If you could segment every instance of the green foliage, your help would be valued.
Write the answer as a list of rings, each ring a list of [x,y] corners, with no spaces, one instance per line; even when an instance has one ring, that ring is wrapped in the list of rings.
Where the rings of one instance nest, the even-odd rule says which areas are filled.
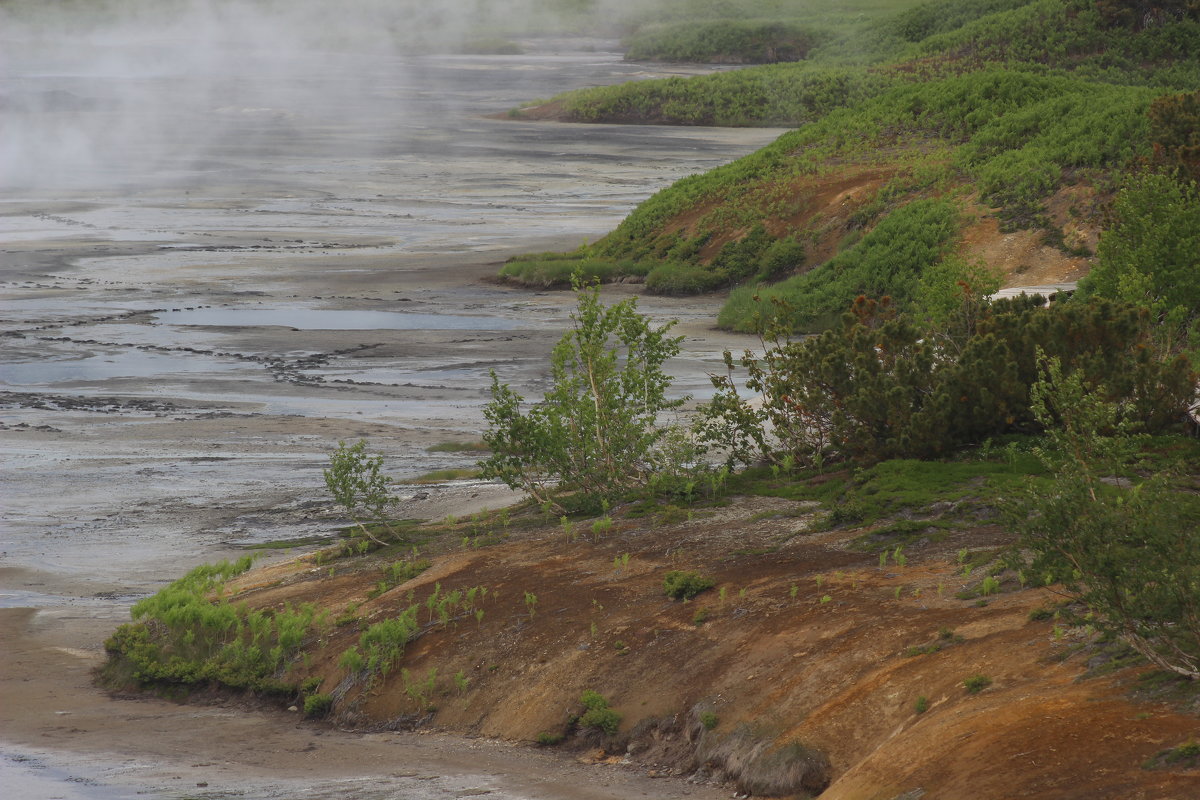
[[[667,431],[658,425],[657,415],[682,403],[665,398],[671,379],[663,370],[664,363],[679,352],[681,338],[667,336],[671,323],[655,329],[636,309],[635,298],[606,307],[599,300],[599,288],[576,284],[577,309],[572,315],[573,329],[566,333],[551,353],[552,385],[542,401],[523,413],[523,398],[492,374],[492,400],[483,411],[490,427],[484,437],[493,454],[479,464],[485,477],[499,478],[512,488],[527,491],[539,505],[563,514],[569,510],[601,510],[644,484],[655,469],[656,449]]]
[[[459,480],[469,480],[479,478],[478,470],[467,468],[446,468],[428,472],[403,482],[407,484],[433,484]]]
[[[220,594],[224,582],[249,568],[251,561],[247,556],[237,562],[197,567],[154,595],[137,602],[131,610],[132,623],[121,626],[105,644],[110,660],[105,672],[115,681],[130,680],[140,685],[217,683],[225,686],[266,691],[282,691],[287,685],[281,678],[313,630],[325,624],[313,605],[256,610],[224,600]]]
[[[1200,544],[1193,533],[1200,518],[1200,504],[1187,495],[1171,491],[1169,475],[1159,475],[1135,481],[1111,480],[1124,474],[1139,442],[1132,432],[1141,417],[1126,403],[1108,401],[1077,373],[1067,374],[1055,358],[1042,361],[1042,376],[1034,388],[1034,411],[1049,428],[1049,446],[1041,455],[1056,471],[1056,481],[1050,487],[1031,487],[1014,499],[1006,512],[1010,523],[1020,535],[1021,545],[1034,554],[1028,569],[1048,582],[1062,582],[1070,596],[1092,609],[1098,630],[1121,637],[1156,666],[1195,679],[1200,677]]]
[[[1185,177],[1200,183],[1200,90],[1195,92],[1159,97],[1151,104],[1148,114],[1150,122],[1150,135],[1154,153],[1154,161],[1168,169],[1178,169]]]
[[[411,605],[397,617],[383,620],[368,627],[361,635],[358,644],[345,650],[337,663],[351,675],[365,674],[370,679],[377,674],[386,675],[403,654],[405,646],[415,635],[420,628],[417,618],[419,606]]]
[[[431,562],[426,559],[418,560],[403,560],[394,562],[384,570],[390,585],[395,586],[404,583],[419,575],[431,566]]]
[[[914,43],[920,42],[934,35],[952,32],[975,20],[997,12],[1009,10],[1029,4],[1030,0],[931,0],[887,18],[881,26],[887,28],[903,41]]]
[[[546,747],[558,745],[563,739],[562,734],[545,732],[540,732],[537,736],[535,741],[540,746]]]
[[[615,259],[590,256],[586,247],[572,253],[547,253],[523,255],[509,259],[499,273],[501,277],[511,282],[534,288],[571,287],[573,277],[577,276],[586,281],[604,283],[625,276],[646,276],[654,264],[628,259]]]
[[[377,543],[383,544],[365,524],[364,520],[386,526],[387,508],[397,501],[391,493],[388,480],[382,473],[382,456],[370,456],[365,453],[367,441],[361,440],[353,445],[347,446],[345,442],[340,442],[337,450],[330,457],[330,467],[323,471],[326,486],[334,499],[356,523],[365,536]]]
[[[579,701],[585,706],[585,713],[579,717],[578,723],[581,727],[596,729],[610,736],[615,735],[619,727],[622,717],[619,713],[609,708],[608,700],[598,693],[591,690],[584,690]]]
[[[455,453],[462,452],[487,452],[487,445],[481,441],[462,442],[456,441],[445,441],[426,448],[426,452],[434,453],[445,452]]]
[[[778,326],[760,355],[748,351],[739,362],[747,371],[746,387],[762,399],[752,404],[741,396],[733,377],[734,359],[726,353],[727,375],[712,378],[718,392],[702,411],[699,427],[701,439],[722,449],[731,463],[765,460],[782,468],[817,467],[836,457],[868,462],[890,458],[932,458],[1003,433],[1037,431],[1041,426],[1030,405],[1030,388],[1036,379],[1036,354],[1039,348],[1061,359],[1066,369],[1101,390],[1103,398],[1128,402],[1150,432],[1176,424],[1194,397],[1196,377],[1183,357],[1163,357],[1154,340],[1153,322],[1143,310],[1102,300],[1042,305],[1040,298],[1007,299],[989,303],[966,294],[960,313],[930,328],[894,311],[889,304],[859,298],[839,329],[794,342]]]
[[[819,68],[801,64],[751,68],[692,78],[667,78],[573,91],[555,98],[567,118],[579,122],[635,122],[664,124],[746,126],[802,125],[832,110],[870,97],[891,84],[894,79],[867,71],[841,68]]]
[[[754,20],[722,20],[714,22],[696,22],[662,26],[648,26],[640,29],[626,41],[626,59],[635,61],[652,60],[679,62],[758,64],[803,60],[816,43],[831,38],[828,32],[786,22]]]
[[[700,712],[699,721],[705,729],[710,731],[716,728],[719,723],[719,716],[714,712],[710,711]]]
[[[915,702],[914,709],[917,714],[923,714],[928,710],[930,703],[928,697],[920,695]]]
[[[673,599],[680,599],[689,600],[701,593],[713,587],[716,583],[714,579],[702,577],[697,573],[690,571],[671,570],[664,575],[663,587],[665,594]]]
[[[1154,757],[1150,759],[1142,766],[1146,769],[1174,768],[1194,766],[1200,760],[1200,742],[1195,739],[1191,739],[1175,747],[1161,751]]]
[[[304,712],[306,717],[320,717],[324,716],[332,709],[333,703],[333,697],[329,694],[314,694],[307,696],[304,700]]]
[[[966,690],[969,694],[978,694],[993,683],[992,679],[982,674],[977,674],[964,680],[963,685]]]
[[[751,331],[769,321],[778,321],[798,330],[819,330],[828,327],[858,296],[889,297],[901,307],[911,306],[917,299],[917,290],[925,273],[943,260],[957,237],[959,227],[957,210],[951,202],[943,200],[920,200],[897,209],[854,245],[818,267],[769,288],[759,289],[744,288],[734,292],[718,319],[719,325]],[[762,310],[764,303],[774,303],[767,320],[762,319],[763,314],[745,313],[748,301]]]
[[[918,52],[925,55],[943,54],[955,57],[966,56],[992,62],[1023,62],[1051,66],[1116,83],[1153,83],[1167,85],[1196,78],[1194,57],[1200,37],[1200,27],[1194,18],[1143,27],[1131,33],[1129,29],[1107,24],[1097,7],[1108,0],[1038,0],[1009,11],[987,16],[946,34],[930,37],[921,42]]]
[[[1161,331],[1171,349],[1181,349],[1187,345],[1190,331],[1196,364],[1200,365],[1200,207],[1200,191],[1194,183],[1177,181],[1164,174],[1145,173],[1131,178],[1114,203],[1113,214],[1115,221],[1102,235],[1098,251],[1099,261],[1081,285],[1082,293],[1143,305],[1162,323]]]

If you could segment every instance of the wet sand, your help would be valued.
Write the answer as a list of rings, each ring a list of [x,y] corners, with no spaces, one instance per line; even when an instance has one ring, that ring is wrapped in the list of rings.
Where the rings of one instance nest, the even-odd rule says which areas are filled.
[[[573,51],[550,47],[519,58],[410,59],[387,67],[372,85],[375,103],[306,124],[303,108],[209,108],[228,124],[219,140],[196,139],[193,159],[173,170],[139,162],[110,163],[61,183],[8,188],[0,195],[0,338],[0,429],[4,454],[0,581],[0,780],[15,797],[495,797],[572,798],[711,796],[685,784],[645,778],[617,767],[583,766],[523,747],[436,735],[348,734],[299,721],[287,712],[108,698],[89,685],[105,637],[126,618],[130,604],[196,564],[239,554],[253,544],[328,533],[341,522],[324,493],[321,471],[338,440],[368,439],[397,479],[472,461],[471,456],[425,452],[435,442],[479,438],[489,369],[529,395],[546,387],[546,356],[570,311],[570,293],[520,291],[487,281],[509,252],[567,248],[605,233],[638,201],[676,178],[723,163],[771,140],[778,132],[511,123],[480,116],[575,85],[610,82],[639,73],[610,50]],[[745,341],[708,330],[719,300],[642,299],[656,319],[680,318],[688,340],[678,391],[702,391],[722,349]],[[493,486],[462,484],[403,492],[405,516],[433,518],[505,503],[511,495]],[[30,71],[25,90],[87,92],[92,83]],[[334,311],[385,312],[387,328],[356,329],[323,315]]]

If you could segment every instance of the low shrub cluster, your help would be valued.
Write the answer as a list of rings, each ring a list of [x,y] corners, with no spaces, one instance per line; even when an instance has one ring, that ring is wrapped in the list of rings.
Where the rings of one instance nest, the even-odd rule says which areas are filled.
[[[669,598],[676,599],[689,600],[715,586],[715,580],[701,576],[697,573],[690,571],[673,570],[667,572],[664,576],[663,584],[664,592]]]
[[[581,694],[580,702],[584,705],[585,711],[578,719],[579,727],[595,729],[611,737],[617,733],[622,718],[621,714],[610,708],[607,699],[595,691],[587,690]]]
[[[271,692],[286,691],[296,688],[284,676],[307,638],[327,624],[326,617],[311,605],[257,610],[223,600],[220,595],[224,582],[250,568],[250,557],[236,561],[198,567],[154,595],[136,603],[131,611],[133,622],[121,626],[104,644],[109,657],[103,678],[116,685],[132,682],[139,685],[192,685],[212,682],[229,687]]]
[[[702,413],[703,439],[723,448],[732,462],[753,463],[760,460],[789,467],[819,466],[831,458],[848,458],[867,463],[890,458],[932,458],[999,434],[1042,430],[1031,405],[1031,388],[1038,378],[1039,353],[1059,359],[1065,371],[1078,375],[1098,397],[1125,404],[1149,433],[1178,423],[1194,397],[1197,377],[1186,357],[1154,347],[1154,319],[1142,308],[1101,299],[1044,304],[1039,296],[983,302],[966,295],[961,315],[931,330],[888,304],[859,298],[838,328],[808,339],[793,342],[779,328],[761,356],[747,352],[740,361],[749,374],[745,385],[763,399],[754,405],[740,396],[733,378],[733,355],[725,353],[731,375],[714,377],[717,393]]]
[[[626,59],[634,61],[652,60],[678,62],[761,64],[803,60],[814,45],[831,38],[830,32],[793,23],[767,20],[718,20],[643,27],[625,41]]]
[[[770,287],[755,289],[747,287],[734,292],[719,315],[718,324],[740,330],[753,331],[772,321],[784,322],[793,330],[820,330],[830,327],[857,296],[887,297],[906,307],[916,304],[922,278],[946,258],[958,232],[958,214],[954,204],[946,200],[920,200],[901,207],[881,221],[873,230],[852,246],[818,267]]]

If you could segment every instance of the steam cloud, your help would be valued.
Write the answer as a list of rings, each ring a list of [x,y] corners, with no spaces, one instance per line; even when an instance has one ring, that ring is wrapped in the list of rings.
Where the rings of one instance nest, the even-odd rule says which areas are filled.
[[[0,0],[0,185],[8,191],[102,186],[116,188],[152,180],[163,183],[219,158],[231,148],[270,147],[311,138],[346,114],[377,114],[379,125],[403,124],[403,110],[393,102],[413,54],[449,49],[468,36],[552,28],[554,11],[592,10],[596,19],[610,18],[627,0],[147,0],[74,1]]]

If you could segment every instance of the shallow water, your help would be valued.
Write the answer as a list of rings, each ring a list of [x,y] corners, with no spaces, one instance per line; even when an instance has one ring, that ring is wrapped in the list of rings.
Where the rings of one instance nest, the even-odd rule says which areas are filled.
[[[153,317],[154,324],[237,327],[258,326],[279,326],[302,330],[512,330],[522,325],[519,321],[491,316],[472,316],[449,314],[431,314],[359,310],[339,310],[292,308],[256,308],[224,309],[207,308],[181,311],[158,312]]]
[[[649,74],[641,65],[623,63],[610,42],[542,43],[527,56],[403,58],[326,54],[315,65],[284,55],[262,74],[229,73],[218,87],[182,72],[150,76],[90,67],[87,53],[34,52],[9,42],[1,92],[6,140],[52,144],[73,131],[125,130],[134,118],[165,135],[128,148],[111,136],[57,154],[56,167],[37,174],[0,162],[9,177],[0,191],[0,330],[0,414],[5,466],[0,476],[0,607],[40,609],[35,618],[50,626],[63,608],[91,623],[74,647],[94,654],[130,602],[198,563],[229,555],[247,544],[328,532],[337,524],[324,493],[321,471],[338,440],[368,438],[396,477],[470,463],[470,455],[425,452],[436,441],[478,439],[490,370],[529,395],[546,386],[546,356],[566,321],[570,294],[520,291],[480,281],[513,249],[568,248],[609,231],[634,204],[675,179],[722,164],[771,140],[779,132],[515,123],[480,116],[577,86],[608,83]],[[0,783],[31,797],[177,797],[183,789],[137,766],[123,767],[119,740],[109,755],[21,749],[1,730]],[[304,782],[257,774],[186,793],[198,797],[451,797],[488,789],[494,797],[542,797],[535,790],[512,795],[469,773],[391,782],[384,791],[368,778]],[[702,393],[726,339],[706,335],[690,342],[678,391]],[[658,319],[710,313],[684,301],[645,298],[642,306]],[[30,97],[70,99],[71,109],[25,111]],[[201,748],[228,723],[210,715],[191,746]],[[166,110],[149,102],[164,88],[178,94],[179,105]],[[197,758],[189,754],[156,765],[168,771]],[[328,105],[312,107],[314,81]]]

